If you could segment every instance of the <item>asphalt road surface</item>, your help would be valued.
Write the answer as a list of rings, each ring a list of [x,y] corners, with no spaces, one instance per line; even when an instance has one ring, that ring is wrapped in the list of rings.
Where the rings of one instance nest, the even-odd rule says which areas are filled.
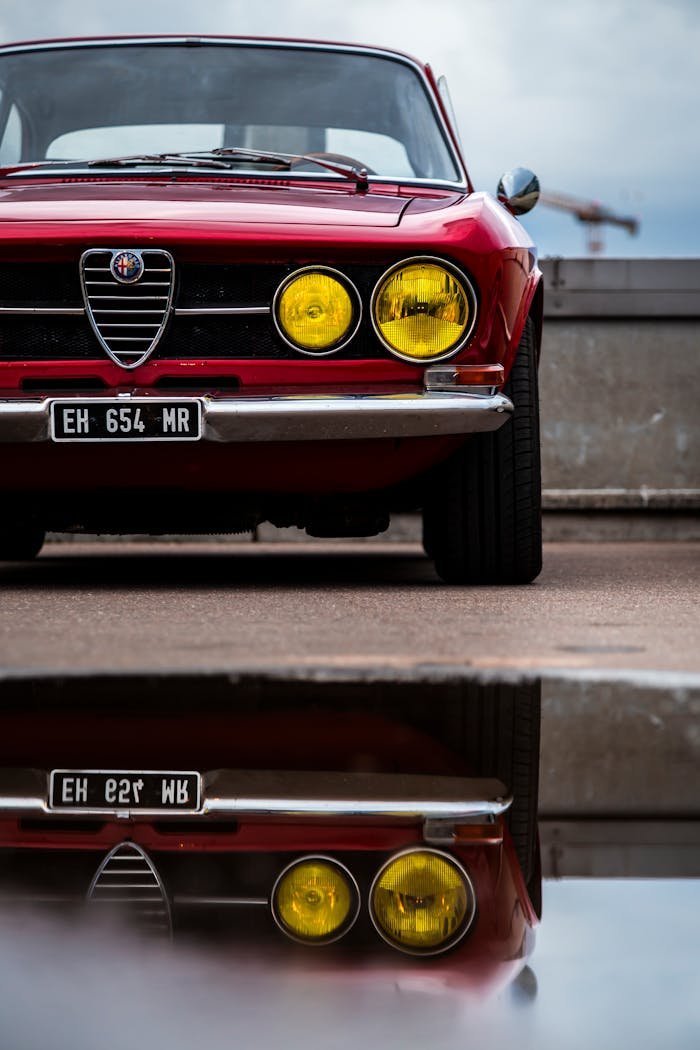
[[[449,587],[440,583],[419,548],[410,545],[324,544],[310,546],[274,544],[50,543],[32,564],[0,564],[0,667],[22,669],[219,669],[279,665],[409,666],[428,663],[460,664],[477,668],[584,668],[700,672],[700,544],[551,544],[546,550],[544,572],[534,585],[523,587]]]

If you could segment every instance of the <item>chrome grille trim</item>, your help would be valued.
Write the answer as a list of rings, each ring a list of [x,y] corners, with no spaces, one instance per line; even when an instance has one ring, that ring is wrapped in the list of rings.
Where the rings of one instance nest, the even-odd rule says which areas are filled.
[[[213,907],[263,906],[268,907],[270,902],[268,898],[264,897],[257,898],[253,897],[205,897],[185,895],[175,895],[173,901],[175,905],[189,907],[202,907],[215,906]]]
[[[252,306],[250,307],[190,307],[176,308],[174,312],[176,316],[203,316],[216,315],[220,316],[235,315],[269,315],[271,312],[271,307],[267,306]]]
[[[172,936],[172,922],[170,905],[159,874],[145,851],[133,842],[122,842],[107,854],[100,864],[87,892],[86,899],[91,906],[104,905],[119,906],[120,911],[130,917],[140,932]]]
[[[175,264],[172,255],[163,249],[138,249],[144,264],[142,279],[129,284],[121,284],[115,279],[94,279],[93,274],[111,275],[110,262],[114,255],[124,249],[96,248],[85,251],[80,259],[80,279],[87,316],[100,344],[112,361],[126,369],[135,369],[147,360],[159,342],[172,311],[175,279]],[[165,294],[140,294],[149,289],[167,289]],[[138,344],[139,350],[120,347],[123,342]],[[167,280],[151,280],[159,275],[167,275]],[[146,315],[150,318],[147,322],[139,320]],[[143,332],[139,335],[133,334],[138,328]]]
[[[49,315],[82,316],[86,313],[84,307],[10,307],[0,306],[0,314],[9,315]]]

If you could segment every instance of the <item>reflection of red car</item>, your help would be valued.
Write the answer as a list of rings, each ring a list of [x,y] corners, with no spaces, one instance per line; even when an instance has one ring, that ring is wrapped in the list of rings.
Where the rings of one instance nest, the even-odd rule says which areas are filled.
[[[0,441],[6,448],[0,467],[0,557],[28,558],[39,550],[46,529],[121,533],[249,530],[263,520],[304,527],[315,536],[355,536],[382,532],[395,510],[423,509],[425,546],[444,580],[523,583],[538,575],[541,560],[537,382],[542,300],[534,247],[514,217],[537,200],[536,179],[520,168],[503,177],[497,201],[471,187],[444,95],[429,69],[400,54],[368,48],[273,41],[170,38],[38,43],[0,49]]]
[[[539,686],[477,686],[459,679],[425,683],[309,680],[215,676],[205,681],[167,675],[158,677],[7,681],[0,690],[0,908],[18,900],[64,911],[89,906],[94,915],[115,907],[140,927],[181,934],[207,926],[234,945],[322,946],[329,966],[359,952],[367,965],[392,968],[405,955],[423,957],[434,972],[470,988],[493,987],[515,973],[529,952],[540,903],[536,824],[539,718]],[[193,689],[197,689],[196,717],[192,708]]]

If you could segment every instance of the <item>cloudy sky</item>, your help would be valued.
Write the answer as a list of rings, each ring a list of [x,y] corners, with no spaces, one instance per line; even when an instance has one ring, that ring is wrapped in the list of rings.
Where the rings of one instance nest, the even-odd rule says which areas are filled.
[[[545,188],[603,202],[620,213],[638,215],[643,226],[636,239],[615,228],[606,228],[607,255],[700,255],[700,196],[694,183],[700,171],[699,102],[700,0],[429,0],[194,0],[0,0],[0,38],[7,41],[53,36],[131,33],[222,33],[305,37],[377,44],[407,50],[447,75],[472,177],[478,188],[494,190],[501,172],[520,163],[534,169]],[[540,206],[526,221],[543,254],[579,255],[585,253],[585,233],[570,216]]]

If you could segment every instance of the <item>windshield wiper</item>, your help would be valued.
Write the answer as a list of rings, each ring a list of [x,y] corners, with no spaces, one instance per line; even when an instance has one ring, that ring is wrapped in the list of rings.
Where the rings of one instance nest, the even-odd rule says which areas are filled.
[[[246,158],[254,161],[259,158],[260,162],[267,160],[282,163],[290,170],[298,161],[304,161],[312,163],[355,182],[359,188],[368,189],[368,174],[367,169],[338,161],[331,161],[313,154],[298,154],[276,153],[255,150],[238,147],[221,147],[210,151],[212,155],[217,157]]]
[[[89,168],[100,167],[137,167],[143,165],[154,166],[158,165],[191,167],[195,166],[222,169],[228,169],[230,165],[223,161],[219,161],[214,157],[207,154],[175,153],[161,153],[159,154],[140,154],[106,158],[100,158],[82,162]]]
[[[155,165],[191,167],[204,167],[226,169],[238,161],[271,166],[279,170],[291,170],[298,162],[308,162],[355,182],[358,190],[369,188],[367,169],[307,154],[292,154],[271,152],[239,147],[220,147],[207,151],[200,151],[130,155],[118,157],[97,159],[85,162],[87,167],[127,167],[143,165]]]
[[[126,168],[144,166],[158,166],[190,168],[195,167],[229,171],[233,164],[247,162],[271,167],[276,170],[291,171],[299,162],[307,162],[354,182],[358,191],[366,191],[369,187],[367,168],[312,154],[287,154],[241,147],[220,147],[207,151],[171,152],[150,154],[146,153],[85,160],[48,159],[39,161],[26,162],[0,169],[1,174],[10,174],[28,169],[59,168],[72,170],[79,167],[96,168]]]

